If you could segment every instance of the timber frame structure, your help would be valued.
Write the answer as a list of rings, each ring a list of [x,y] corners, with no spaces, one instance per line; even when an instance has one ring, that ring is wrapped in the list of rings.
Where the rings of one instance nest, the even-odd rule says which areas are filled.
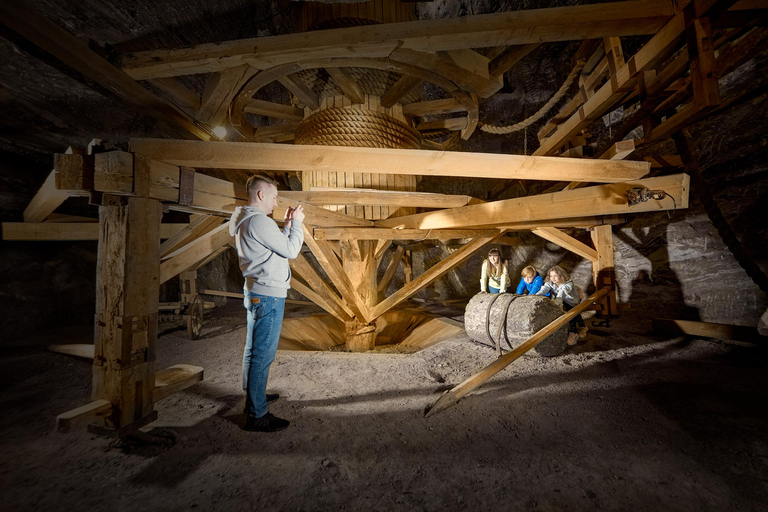
[[[118,68],[20,2],[1,5],[2,23],[27,41],[161,120],[173,124],[198,140],[132,139],[129,145],[106,146],[97,138],[87,147],[55,155],[53,170],[24,213],[24,223],[4,223],[5,240],[99,239],[93,403],[61,416],[62,427],[77,419],[101,418],[102,428],[121,433],[155,419],[154,402],[202,379],[202,368],[185,365],[157,372],[155,368],[159,284],[208,262],[231,243],[225,220],[236,206],[247,203],[244,185],[205,174],[207,169],[302,173],[303,191],[281,191],[274,219],[282,219],[284,208],[305,204],[305,251],[291,263],[293,288],[345,324],[347,348],[366,351],[374,346],[377,320],[491,242],[514,243],[507,233],[526,229],[591,261],[595,288],[614,287],[612,226],[630,214],[687,208],[689,175],[665,171],[682,165],[677,154],[640,161],[626,160],[637,146],[664,139],[707,116],[765,92],[755,91],[723,102],[717,80],[737,68],[765,38],[765,1],[691,1],[622,2],[470,16],[456,20],[407,21],[376,10],[381,1],[365,2],[347,16],[375,19],[386,24],[357,26],[122,55]],[[504,73],[542,43],[584,40],[573,60],[582,68],[576,94],[538,133],[540,147],[530,156],[445,151],[478,129],[478,100],[501,90]],[[395,118],[418,132],[422,149],[279,144],[293,140],[302,121],[329,108],[370,110]],[[417,176],[506,179],[485,198],[415,192]],[[411,276],[407,249],[393,242],[423,239],[464,241],[448,257],[419,276]],[[591,145],[586,130],[594,122],[621,105],[634,111],[601,148]],[[69,196],[87,196],[99,209],[99,225],[59,216],[54,212]],[[517,179],[555,182],[543,195],[495,200]],[[202,72],[216,74],[201,98],[174,78]],[[259,99],[260,89],[275,82],[290,92],[290,106]],[[411,94],[425,81],[443,90],[444,99],[419,102]],[[164,208],[192,213],[189,225],[161,224]],[[386,89],[366,90],[362,83],[368,70],[387,73]],[[620,37],[650,36],[637,54],[624,56]],[[211,129],[222,123],[236,128],[238,142],[221,142]],[[385,297],[399,263],[406,265],[406,286]],[[601,314],[617,314],[615,292],[600,299]],[[563,231],[576,228],[591,231],[591,247]],[[394,251],[382,280],[377,282],[378,268],[385,250]],[[622,140],[637,126],[643,126],[642,138]],[[274,121],[253,126],[251,113]],[[648,192],[643,203],[630,201],[638,190]],[[318,75],[332,92],[318,93]]]

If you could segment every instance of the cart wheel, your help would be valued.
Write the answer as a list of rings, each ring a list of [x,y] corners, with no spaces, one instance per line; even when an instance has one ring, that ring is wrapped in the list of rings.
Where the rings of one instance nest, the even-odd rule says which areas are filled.
[[[199,295],[195,295],[190,302],[188,308],[186,317],[187,321],[187,329],[189,337],[194,340],[199,338],[202,330],[204,307],[204,303],[202,299]]]

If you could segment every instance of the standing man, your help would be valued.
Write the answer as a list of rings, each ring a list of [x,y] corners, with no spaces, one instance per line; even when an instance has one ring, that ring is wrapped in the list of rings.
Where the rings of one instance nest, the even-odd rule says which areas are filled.
[[[275,182],[268,178],[255,175],[246,184],[250,205],[236,208],[230,220],[229,231],[234,236],[241,270],[245,278],[244,291],[244,304],[247,311],[247,333],[243,361],[243,387],[246,393],[245,412],[247,416],[244,430],[252,431],[273,432],[288,428],[289,421],[273,416],[268,409],[268,404],[277,400],[279,395],[267,395],[266,390],[270,365],[274,360],[280,334],[287,291],[290,287],[291,274],[288,260],[296,258],[304,242],[302,223],[304,216],[302,205],[286,210],[284,227],[282,233],[270,217],[277,203],[278,190]]]

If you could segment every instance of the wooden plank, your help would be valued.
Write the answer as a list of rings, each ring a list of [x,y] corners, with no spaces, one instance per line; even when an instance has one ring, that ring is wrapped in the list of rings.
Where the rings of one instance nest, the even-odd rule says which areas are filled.
[[[45,348],[49,351],[86,359],[93,360],[94,356],[94,344],[53,344],[48,346]]]
[[[600,159],[617,160],[622,160],[628,157],[635,149],[635,141],[630,139],[630,140],[619,141],[614,144],[598,158]]]
[[[186,245],[175,252],[168,255],[166,260],[161,263],[160,267],[159,284],[163,283],[187,269],[213,252],[219,249],[223,246],[232,242],[232,237],[229,233],[228,228],[228,224],[225,223]]]
[[[489,65],[490,59],[471,49],[458,49],[436,52],[439,56],[452,62],[458,66],[473,74],[489,79],[491,75],[489,73]]]
[[[88,79],[97,83],[112,93],[157,119],[179,127],[202,140],[210,140],[211,134],[200,127],[187,115],[145,89],[126,73],[113,65],[89,48],[87,39],[76,37],[50,21],[44,16],[20,0],[12,2],[0,2],[0,22],[19,35]]]
[[[363,103],[365,97],[364,93],[352,75],[345,68],[331,67],[325,67],[326,70],[339,88],[343,91],[344,95],[352,101],[352,103]]]
[[[370,313],[369,322],[377,318],[393,308],[419,291],[464,261],[486,244],[492,241],[494,237],[483,237],[466,244],[447,257],[431,267],[418,277],[409,282],[402,288],[376,305]]]
[[[160,249],[161,259],[197,238],[201,236],[222,223],[224,219],[214,216],[200,215],[193,219],[179,231],[162,243]]]
[[[403,115],[407,117],[419,117],[431,115],[440,115],[466,111],[466,107],[454,98],[447,98],[443,99],[412,103],[403,106]]]
[[[351,281],[329,243],[325,241],[317,241],[313,239],[311,233],[304,224],[305,243],[310,249],[349,308],[356,318],[367,323],[368,313],[368,308],[362,303],[362,298],[351,282]]]
[[[678,174],[635,181],[596,186],[474,205],[376,221],[375,227],[422,229],[451,229],[490,225],[501,227],[518,222],[561,218],[565,215],[576,217],[592,215],[614,215],[688,208],[689,178],[687,174]],[[665,190],[670,196],[660,200],[652,200],[630,207],[627,203],[627,192],[634,187]]]
[[[227,111],[235,96],[258,70],[246,64],[230,69],[224,70],[210,78],[202,96],[201,107],[197,114],[197,119],[212,125],[219,125],[227,115]]]
[[[660,155],[662,156],[644,157],[644,161],[645,160],[651,163],[651,168],[680,168],[684,167],[681,156],[679,155]]]
[[[186,364],[177,364],[155,372],[155,380],[153,396],[153,401],[156,402],[194,385],[204,379],[204,371],[203,367]]]
[[[593,262],[597,261],[598,257],[597,251],[568,235],[556,228],[545,228],[532,229],[532,232],[538,236]]]
[[[296,279],[291,279],[291,288],[302,294],[311,301],[335,317],[343,321],[338,315],[336,311],[318,294],[308,286]]]
[[[293,140],[295,131],[298,127],[298,123],[292,122],[288,122],[278,123],[254,128],[252,134],[252,139],[256,142],[265,142],[269,141],[273,142]]]
[[[419,192],[360,189],[351,188],[347,189],[328,187],[311,187],[310,191],[281,191],[280,196],[306,204],[321,205],[361,205],[392,206],[399,207],[404,206],[430,208],[445,208],[463,206],[469,203],[471,197],[466,195],[453,195]]]
[[[302,104],[313,110],[319,109],[319,101],[317,95],[302,81],[298,75],[293,74],[280,77],[278,81],[295,96],[300,102]]]
[[[275,118],[284,119],[295,122],[301,122],[304,118],[304,110],[297,107],[256,99],[251,99],[245,106],[243,111]]]
[[[610,225],[603,225],[592,228],[591,233],[591,237],[598,257],[593,262],[593,283],[596,289],[606,288],[609,290],[605,297],[600,301],[601,312],[603,316],[609,317],[618,314],[618,310],[616,298],[616,276],[614,258],[614,249],[612,229]]]
[[[23,217],[25,222],[29,222],[38,223],[43,221],[70,196],[66,191],[56,189],[55,185],[56,177],[56,172],[54,169],[48,176],[41,187],[24,210]]]
[[[322,297],[324,301],[330,306],[332,313],[343,321],[349,320],[354,316],[354,312],[347,306],[314,269],[303,254],[299,254],[297,258],[289,262],[293,272],[302,278],[311,288],[316,293]]]
[[[327,58],[355,56],[387,58],[398,44],[403,48],[428,52],[496,46],[599,38],[608,37],[655,34],[674,13],[673,6],[667,2],[649,2],[618,2],[607,5],[584,5],[467,16],[455,19],[423,20],[246,39],[226,42],[205,44],[183,49],[146,51],[122,55],[123,69],[131,76],[138,79],[218,71],[239,65],[247,61],[259,69],[265,69],[284,63],[301,61],[321,55]]]
[[[399,229],[371,228],[315,228],[313,232],[315,240],[375,240],[379,239],[392,240],[447,240],[497,236],[500,230],[489,229],[441,230]]]
[[[62,191],[73,190],[77,191],[93,189],[94,171],[94,157],[91,155],[85,155],[80,152],[74,153],[75,152],[62,154],[58,153],[54,155],[55,188]]]
[[[385,293],[394,277],[398,266],[403,257],[405,250],[403,246],[398,246],[393,255],[381,280],[378,284],[378,293],[381,294]]]
[[[3,234],[2,239],[9,241],[75,241],[98,240],[99,234],[99,226],[97,222],[77,223],[59,223],[48,222],[44,223],[2,223]],[[160,239],[171,238],[185,228],[188,224],[160,224]]]
[[[426,417],[434,415],[456,404],[462,398],[534,347],[569,321],[607,293],[607,290],[600,290],[569,311],[538,331],[532,336],[513,350],[502,356],[480,371],[445,393],[438,400],[426,413]]]
[[[112,404],[107,400],[101,398],[90,403],[64,413],[57,416],[56,421],[58,432],[66,432],[78,424],[86,424],[95,420],[109,415],[112,411]]]
[[[493,58],[488,65],[488,70],[491,76],[498,76],[502,75],[526,56],[541,45],[539,43],[531,43],[529,44],[508,46],[503,52]]]
[[[464,130],[468,124],[468,119],[465,117],[455,118],[439,119],[431,121],[425,121],[417,124],[416,129],[420,131],[442,130],[459,131]]]
[[[654,318],[652,323],[654,329],[678,335],[730,340],[743,342],[764,344],[768,342],[768,338],[759,334],[756,327],[694,321],[659,318]]]
[[[289,145],[230,142],[226,144],[212,142],[154,139],[131,139],[132,150],[153,159],[183,167],[294,171],[320,171],[357,172],[361,169],[382,174],[503,178],[563,181],[616,182],[635,179],[648,173],[649,163],[643,162],[573,159],[478,153],[418,150]]]
[[[393,106],[409,93],[421,85],[422,81],[420,78],[409,75],[403,75],[398,80],[381,98],[381,106],[388,108]]]

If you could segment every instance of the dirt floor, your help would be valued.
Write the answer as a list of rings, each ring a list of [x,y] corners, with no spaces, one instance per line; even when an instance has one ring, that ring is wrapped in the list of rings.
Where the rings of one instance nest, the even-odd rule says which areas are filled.
[[[460,335],[414,354],[279,351],[271,372],[270,391],[283,395],[270,409],[293,422],[288,430],[271,434],[243,432],[243,395],[240,384],[241,351],[244,340],[244,314],[228,306],[207,317],[202,339],[190,341],[183,330],[166,327],[158,345],[158,368],[184,362],[205,367],[205,381],[158,403],[159,418],[140,439],[117,441],[94,436],[81,429],[62,434],[55,431],[54,416],[90,401],[90,363],[43,350],[46,340],[2,351],[0,359],[1,444],[0,481],[2,510],[115,510],[124,511],[229,510],[594,510],[768,510],[768,350],[758,347],[664,336],[650,331],[650,319],[631,309],[608,328],[595,326],[579,346],[554,359],[523,357],[451,409],[425,420],[424,411],[444,391],[493,361],[495,352]],[[57,333],[55,341],[88,342],[88,333]],[[291,316],[305,314],[291,306]]]

